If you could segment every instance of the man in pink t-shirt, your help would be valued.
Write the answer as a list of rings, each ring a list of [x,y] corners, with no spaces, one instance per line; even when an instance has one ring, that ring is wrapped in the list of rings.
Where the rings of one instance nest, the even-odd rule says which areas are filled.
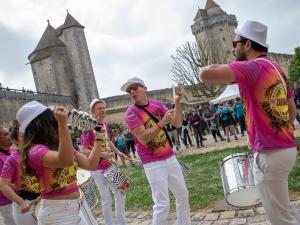
[[[184,89],[180,90],[175,100],[175,110],[170,110],[158,100],[148,100],[147,93],[147,88],[142,80],[138,78],[131,78],[122,86],[121,90],[127,92],[131,97],[135,104],[130,106],[126,111],[125,118],[128,127],[132,132],[136,145],[138,153],[143,165],[152,192],[152,196],[154,203],[152,225],[160,225],[167,224],[167,220],[169,208],[169,188],[176,198],[177,224],[184,225],[190,225],[190,208],[188,198],[188,192],[181,168],[174,154],[171,141],[168,137],[165,127],[168,124],[172,124],[177,127],[181,127],[182,123],[182,111],[180,102],[184,97]]]
[[[9,155],[13,153],[13,151],[10,147],[13,143],[10,137],[10,134],[7,128],[1,127],[0,128],[0,175],[3,168],[5,162],[9,156]],[[0,192],[0,215],[4,220],[4,224],[11,225],[15,225],[12,214],[12,201],[5,197],[1,191]]]
[[[233,42],[233,52],[236,57],[237,61],[226,65],[213,65],[205,67],[200,71],[200,80],[206,83],[225,83],[236,82],[239,86],[240,93],[245,105],[248,138],[251,151],[254,152],[254,178],[257,189],[262,202],[269,219],[273,225],[293,225],[300,224],[300,216],[295,207],[291,205],[289,198],[288,185],[288,176],[294,165],[297,154],[295,140],[292,125],[296,116],[296,108],[293,97],[291,88],[287,78],[280,66],[269,58],[267,55],[269,45],[266,44],[267,30],[267,26],[255,21],[247,21],[241,28],[235,30],[236,35]]]
[[[116,152],[120,157],[127,157],[117,149],[111,141],[109,141],[109,147],[113,152],[106,152],[107,158],[100,158],[97,170],[91,172],[92,175],[97,185],[101,198],[101,202],[103,214],[105,225],[126,225],[127,223],[125,211],[125,203],[126,195],[114,186],[109,183],[106,179],[103,174],[104,171],[111,166],[112,162],[111,158],[112,158]],[[108,128],[108,124],[105,120],[106,102],[100,99],[94,99],[90,104],[90,112],[100,125],[102,124],[106,134],[106,138],[110,138],[108,136],[109,129]],[[94,144],[95,138],[95,133],[92,129],[84,132],[81,136],[81,143],[80,152],[89,155]],[[113,215],[112,206],[112,202],[110,193],[110,189],[113,192],[115,201],[115,216]]]

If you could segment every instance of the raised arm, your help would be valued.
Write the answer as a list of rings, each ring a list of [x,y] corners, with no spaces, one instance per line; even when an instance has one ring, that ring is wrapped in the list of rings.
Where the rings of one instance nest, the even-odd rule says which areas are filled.
[[[199,75],[199,79],[204,83],[214,84],[215,83],[231,83],[235,81],[235,77],[234,73],[231,68],[227,65],[211,65],[200,69]]]

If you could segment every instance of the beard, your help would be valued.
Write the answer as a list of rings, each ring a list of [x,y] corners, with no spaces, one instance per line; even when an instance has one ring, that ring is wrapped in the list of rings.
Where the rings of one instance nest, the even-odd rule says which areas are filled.
[[[236,59],[236,61],[247,61],[248,59],[247,60],[247,55],[244,53],[240,53],[237,55],[235,55]]]

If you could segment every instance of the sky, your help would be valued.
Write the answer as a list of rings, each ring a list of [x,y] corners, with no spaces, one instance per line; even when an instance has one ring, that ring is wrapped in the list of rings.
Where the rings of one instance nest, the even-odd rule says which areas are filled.
[[[30,65],[27,57],[34,50],[46,27],[49,19],[51,25],[56,28],[64,22],[67,8],[74,18],[85,27],[85,33],[98,89],[99,94],[101,98],[123,94],[120,90],[121,85],[130,77],[137,76],[144,80],[149,90],[168,88],[174,85],[171,72],[172,62],[171,55],[175,54],[176,48],[188,41],[196,41],[190,29],[198,8],[204,8],[207,0],[90,0],[86,1],[76,0],[0,0],[0,82],[2,86],[17,89],[22,88],[36,90]],[[226,13],[236,15],[239,25],[250,19],[260,21],[269,27],[267,44],[271,45],[269,51],[279,53],[294,54],[294,48],[300,46],[300,0],[214,0]]]

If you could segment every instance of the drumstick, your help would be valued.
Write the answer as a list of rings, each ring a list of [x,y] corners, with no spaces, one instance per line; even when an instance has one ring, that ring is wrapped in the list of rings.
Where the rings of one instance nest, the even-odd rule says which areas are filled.
[[[29,204],[30,208],[32,205],[36,205],[41,199],[40,195],[39,197],[38,197]]]

